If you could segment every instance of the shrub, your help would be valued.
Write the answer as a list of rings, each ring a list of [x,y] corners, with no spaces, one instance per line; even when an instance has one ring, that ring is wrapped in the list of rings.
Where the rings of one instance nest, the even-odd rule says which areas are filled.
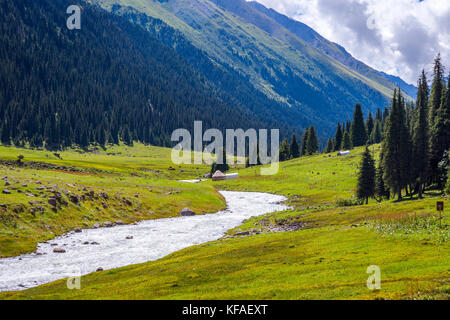
[[[362,204],[362,201],[358,199],[353,196],[349,199],[338,199],[336,203],[337,207],[346,207],[357,206]]]

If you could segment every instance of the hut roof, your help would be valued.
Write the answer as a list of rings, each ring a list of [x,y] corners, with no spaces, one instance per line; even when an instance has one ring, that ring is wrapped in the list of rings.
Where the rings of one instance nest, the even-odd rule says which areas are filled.
[[[219,170],[218,170],[214,173],[213,178],[225,177],[225,174],[223,173]]]

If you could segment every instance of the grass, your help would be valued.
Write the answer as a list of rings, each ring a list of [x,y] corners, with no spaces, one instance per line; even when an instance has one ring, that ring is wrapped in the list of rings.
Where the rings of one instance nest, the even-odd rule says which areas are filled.
[[[59,159],[52,152],[0,147],[0,159],[11,161],[0,164],[0,176],[6,180],[1,180],[0,195],[0,257],[7,257],[34,251],[38,242],[45,241],[77,228],[88,228],[108,221],[129,223],[140,220],[172,217],[177,216],[182,208],[189,207],[199,214],[215,212],[225,207],[224,200],[213,187],[207,185],[180,183],[175,180],[191,178],[208,171],[206,165],[184,166],[182,170],[170,163],[170,149],[148,147],[138,144],[134,147],[116,146],[111,148],[94,150],[88,153],[77,150],[62,152]],[[48,201],[53,197],[55,191],[62,196],[55,209]],[[20,166],[14,162],[20,154],[24,156],[24,165]],[[71,200],[71,195],[86,198],[76,203]],[[1,193],[5,189],[11,190],[11,194]],[[45,167],[50,163],[53,167]]]
[[[448,201],[441,221],[435,214],[436,200],[442,200],[442,196],[430,193],[423,199],[406,200],[401,202],[389,201],[381,203],[374,201],[362,206],[342,206],[342,199],[350,199],[354,192],[358,163],[363,150],[355,149],[349,157],[317,155],[283,163],[277,176],[258,176],[258,168],[241,169],[239,180],[202,183],[201,187],[245,191],[260,191],[287,195],[291,210],[249,219],[220,240],[182,250],[157,261],[92,274],[82,277],[80,290],[68,290],[63,280],[19,292],[1,293],[0,299],[448,299],[450,295],[449,216]],[[381,268],[381,290],[370,291],[367,287],[367,268],[373,264]],[[288,227],[294,225],[301,226],[300,230],[291,232],[275,232],[273,227]],[[250,236],[234,236],[241,231],[249,231]],[[380,146],[376,146],[371,149],[377,154]]]

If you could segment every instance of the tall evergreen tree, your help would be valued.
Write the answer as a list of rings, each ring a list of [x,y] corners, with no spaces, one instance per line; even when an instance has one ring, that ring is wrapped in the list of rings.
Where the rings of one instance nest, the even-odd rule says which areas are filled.
[[[389,199],[390,197],[390,193],[388,189],[385,185],[383,176],[384,176],[383,162],[383,158],[384,158],[383,152],[381,152],[377,170],[376,175],[375,190],[375,194],[378,199],[380,202],[384,199]]]
[[[393,192],[397,194],[398,200],[402,200],[402,189],[405,188],[410,181],[410,145],[409,132],[406,126],[405,111],[405,104],[400,89],[395,89],[391,110],[386,125],[385,138],[383,146],[384,159],[383,157],[384,178],[383,176],[385,182]]]
[[[360,167],[360,171],[358,175],[358,179],[356,195],[358,199],[363,200],[368,204],[368,199],[375,196],[375,179],[376,173],[375,162],[367,145],[361,161]]]
[[[342,143],[343,137],[343,131],[340,123],[338,123],[337,128],[335,135],[334,142],[334,151],[338,151],[341,150]]]
[[[280,146],[279,155],[280,153],[279,157],[280,161],[286,161],[290,159],[291,158],[290,153],[290,147],[289,143],[287,139],[284,139],[281,144]]]
[[[318,152],[319,149],[318,140],[314,126],[311,126],[309,130],[307,143],[306,144],[306,151],[308,155],[312,155]]]
[[[346,150],[350,150],[353,149],[350,133],[347,131],[345,131],[343,139],[342,149]]]
[[[414,178],[417,179],[419,197],[422,198],[423,189],[427,176],[429,145],[428,113],[428,101],[429,91],[425,71],[422,71],[422,74],[418,82],[417,105],[417,120],[414,127],[413,134],[413,162],[412,160]]]
[[[430,168],[434,182],[438,182],[439,187],[443,187],[442,182],[438,178],[438,167],[439,163],[442,159],[445,151],[450,148],[450,79],[449,77],[448,89],[442,89],[443,93],[440,107],[436,113],[433,127],[431,128],[430,137]]]
[[[450,195],[450,168],[449,166],[447,173],[447,185],[446,183],[445,193],[448,195]]]
[[[324,152],[328,154],[329,153],[333,152],[334,148],[334,146],[333,139],[329,138],[327,144],[327,145]]]
[[[366,130],[368,137],[372,133],[374,126],[374,120],[371,112],[369,112],[368,117],[366,123]]]
[[[10,132],[9,123],[6,119],[3,123],[1,130],[1,140],[2,144],[6,145],[10,145]]]
[[[351,128],[352,122],[349,120],[347,120],[345,127],[345,131],[349,133],[351,132]]]
[[[295,158],[299,158],[301,154],[300,153],[299,147],[295,133],[292,138],[291,144],[290,147],[290,156],[295,159]]]
[[[367,141],[367,134],[363,116],[362,109],[360,104],[356,104],[351,129],[351,135],[352,143],[353,147],[356,147],[365,145]]]
[[[376,119],[374,127],[371,134],[370,139],[371,143],[376,144],[380,143],[381,142],[383,138],[382,127],[381,121],[377,120]]]
[[[301,156],[303,156],[307,155],[307,144],[309,132],[309,128],[307,128],[304,133],[302,137],[302,140],[300,150]]]
[[[434,64],[433,76],[434,76],[432,85],[431,89],[431,93],[429,101],[429,125],[430,129],[433,128],[436,114],[441,104],[442,98],[442,93],[444,86],[443,76],[444,74],[444,68],[441,62],[441,57],[440,52],[435,59]]]
[[[384,110],[383,115],[383,125],[384,127],[386,120],[387,122],[387,119],[390,114],[390,107],[386,107]]]
[[[375,117],[375,121],[379,121],[382,122],[383,120],[383,116],[380,108],[377,108],[376,116]]]
[[[129,129],[127,125],[126,125],[123,130],[122,134],[122,138],[124,143],[129,146],[132,146],[133,144],[133,142],[131,134]]]

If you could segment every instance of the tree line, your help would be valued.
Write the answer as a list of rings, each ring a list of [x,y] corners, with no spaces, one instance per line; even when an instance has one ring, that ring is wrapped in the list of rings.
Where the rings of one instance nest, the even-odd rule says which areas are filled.
[[[406,103],[400,89],[394,91],[392,103],[389,109],[389,114],[386,118],[381,153],[377,168],[371,153],[367,147],[362,159],[357,188],[357,197],[367,202],[369,198],[375,198],[379,200],[388,199],[394,194],[400,201],[404,195],[409,196],[417,195],[421,199],[426,188],[444,189],[448,178],[450,139],[450,76],[446,84],[444,77],[444,67],[441,62],[441,58],[439,54],[434,61],[433,78],[430,90],[425,70],[423,71],[418,81],[418,91],[416,103]],[[447,191],[450,189],[447,183]]]
[[[383,133],[386,121],[389,114],[389,107],[383,113],[379,107],[374,117],[370,111],[367,118],[368,119],[364,119],[362,108],[360,104],[356,104],[353,116],[353,120],[346,121],[345,123],[338,123],[334,138],[329,138],[324,149],[322,149],[322,153],[329,153],[344,150],[350,150],[356,147],[363,146],[366,144],[376,144],[381,142],[384,137]],[[280,161],[284,161],[314,154],[321,152],[315,127],[311,126],[304,131],[300,147],[294,134],[290,142],[285,138],[280,145]]]

